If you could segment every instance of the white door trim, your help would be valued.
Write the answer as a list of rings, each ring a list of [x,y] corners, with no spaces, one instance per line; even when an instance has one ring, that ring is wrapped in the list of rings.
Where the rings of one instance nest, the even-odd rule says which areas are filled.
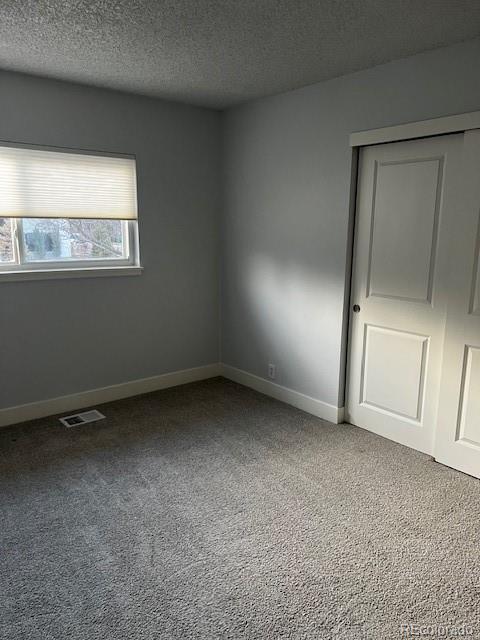
[[[462,132],[467,130],[480,128],[480,111],[465,113],[431,119],[427,120],[370,130],[355,132],[350,135],[350,146],[355,147],[366,146],[383,143],[401,141],[424,137],[428,137],[450,133]]]

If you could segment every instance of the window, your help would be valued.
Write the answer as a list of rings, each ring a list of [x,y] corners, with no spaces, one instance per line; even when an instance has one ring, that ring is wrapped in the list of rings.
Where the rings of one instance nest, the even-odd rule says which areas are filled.
[[[77,152],[0,145],[0,276],[38,272],[64,272],[109,269],[128,267],[139,267],[137,232],[136,172],[134,158],[94,155]]]
[[[100,219],[84,219],[0,218],[0,271],[7,271],[62,268],[102,266],[125,266],[135,264],[131,247],[135,245],[133,236],[135,231],[127,221]]]

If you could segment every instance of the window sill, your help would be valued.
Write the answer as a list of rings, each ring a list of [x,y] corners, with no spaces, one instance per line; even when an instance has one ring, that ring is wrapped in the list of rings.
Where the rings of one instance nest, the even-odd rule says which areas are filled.
[[[57,279],[76,278],[83,278],[121,276],[131,276],[142,275],[143,269],[141,266],[134,265],[130,266],[104,267],[69,268],[53,269],[8,271],[0,272],[0,282],[10,282]]]

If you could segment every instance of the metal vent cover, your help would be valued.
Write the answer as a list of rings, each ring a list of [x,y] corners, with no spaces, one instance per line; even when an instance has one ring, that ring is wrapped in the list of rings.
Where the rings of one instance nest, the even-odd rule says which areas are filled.
[[[68,428],[80,425],[97,421],[105,418],[106,417],[97,410],[88,410],[90,411],[82,412],[63,417],[59,419],[62,424]]]

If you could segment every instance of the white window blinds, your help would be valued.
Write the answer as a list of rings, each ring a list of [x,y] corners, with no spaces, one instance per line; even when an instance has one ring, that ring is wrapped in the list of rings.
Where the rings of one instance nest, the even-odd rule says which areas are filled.
[[[135,160],[130,158],[113,157],[80,153],[22,148],[5,146],[0,145],[0,217],[45,218],[76,218],[137,220],[136,174]]]

